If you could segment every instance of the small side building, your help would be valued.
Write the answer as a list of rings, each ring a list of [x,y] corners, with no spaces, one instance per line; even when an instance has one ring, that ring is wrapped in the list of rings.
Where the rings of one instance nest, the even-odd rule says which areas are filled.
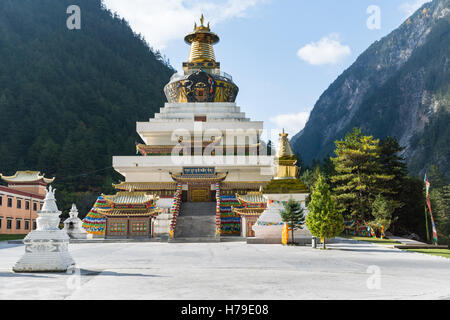
[[[54,181],[54,178],[47,178],[38,171],[17,171],[13,176],[6,176],[0,174],[1,180],[8,185],[0,185],[0,234],[27,234],[31,231],[37,228],[36,220],[38,216],[38,211],[42,208],[46,192],[46,186]]]
[[[101,195],[107,204],[107,208],[97,208],[98,212],[102,214],[106,219],[105,228],[105,238],[150,238],[153,236],[154,220],[161,211],[156,205],[157,197],[153,195],[149,195],[144,192],[127,191],[123,191],[113,195]]]

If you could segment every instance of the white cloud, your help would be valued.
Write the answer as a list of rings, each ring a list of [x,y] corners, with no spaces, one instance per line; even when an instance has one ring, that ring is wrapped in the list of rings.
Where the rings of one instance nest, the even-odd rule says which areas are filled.
[[[305,125],[309,118],[310,110],[305,112],[301,112],[294,114],[280,114],[270,118],[270,121],[275,124],[277,131],[282,131],[283,129],[289,134],[289,138],[292,138],[296,134],[303,129]]]
[[[219,1],[203,0],[104,0],[105,6],[113,12],[117,12],[119,15],[127,20],[134,31],[142,34],[152,47],[159,49],[165,48],[170,41],[182,39],[187,33],[193,30],[194,22],[198,23],[201,13],[203,13],[206,21],[210,21],[212,25],[217,24],[236,17],[245,17],[249,9],[268,0],[223,0]]]
[[[399,10],[405,14],[405,17],[409,17],[410,16],[424,4],[431,1],[432,0],[413,0],[415,1],[411,1],[405,2],[399,5]]]
[[[338,34],[334,33],[324,37],[317,42],[312,42],[303,47],[298,50],[297,54],[299,58],[313,65],[335,64],[340,62],[347,56],[351,54],[351,50],[349,46],[344,45],[340,43]]]

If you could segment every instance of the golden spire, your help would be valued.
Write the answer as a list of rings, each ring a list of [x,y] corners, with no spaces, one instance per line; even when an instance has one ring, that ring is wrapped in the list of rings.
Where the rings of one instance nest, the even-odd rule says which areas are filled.
[[[288,139],[288,133],[285,133],[285,130],[283,129],[282,133],[279,134],[280,138],[278,144],[277,152],[275,162],[277,169],[275,179],[293,179],[297,178],[298,173],[299,169],[296,165],[297,160],[294,153],[290,143]]]
[[[282,134],[281,132],[279,135],[280,137],[277,152],[277,156],[280,157],[290,157],[295,156],[289,141],[287,137],[288,137],[288,135],[283,128]]]
[[[208,26],[204,26],[204,17],[202,13],[200,20],[201,25],[199,26],[195,23],[194,27],[194,31],[188,34],[185,38],[185,42],[191,45],[190,53],[189,55],[188,62],[215,62],[215,57],[213,48],[213,44],[219,43],[219,38],[216,34],[211,32],[209,26],[209,21],[207,25]]]

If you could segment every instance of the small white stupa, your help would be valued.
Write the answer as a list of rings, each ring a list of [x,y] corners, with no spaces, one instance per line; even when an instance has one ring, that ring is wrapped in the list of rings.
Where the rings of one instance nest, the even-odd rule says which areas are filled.
[[[87,239],[92,238],[92,235],[88,234],[86,230],[82,227],[82,221],[78,216],[78,210],[75,204],[72,204],[72,205],[71,209],[69,213],[69,218],[64,221],[64,230],[66,231],[70,238],[75,239]]]
[[[61,211],[58,210],[54,194],[55,190],[50,186],[46,191],[46,195],[42,209],[38,212],[37,225],[37,229],[30,232],[24,239],[25,249],[25,253],[13,268],[13,272],[66,272],[69,266],[76,264],[68,251],[69,237],[66,231],[59,229],[60,217]]]

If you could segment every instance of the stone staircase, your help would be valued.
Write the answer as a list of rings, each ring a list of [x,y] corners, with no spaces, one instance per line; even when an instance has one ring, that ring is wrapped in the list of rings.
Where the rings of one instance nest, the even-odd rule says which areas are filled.
[[[219,242],[220,238],[216,237],[216,202],[185,202],[181,204],[180,213],[177,220],[177,224],[175,232],[174,239],[170,239],[170,242]]]

